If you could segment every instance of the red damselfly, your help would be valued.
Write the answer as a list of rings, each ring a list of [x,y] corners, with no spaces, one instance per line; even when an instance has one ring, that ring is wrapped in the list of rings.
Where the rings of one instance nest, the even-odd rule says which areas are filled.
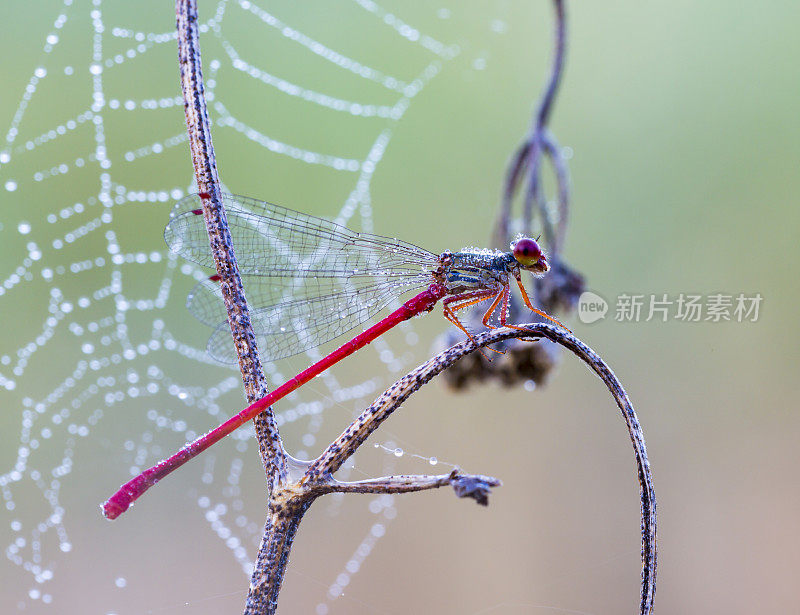
[[[511,244],[509,252],[470,248],[438,255],[398,239],[353,231],[340,224],[246,197],[222,194],[226,213],[261,355],[266,360],[276,360],[316,347],[357,327],[409,291],[424,289],[395,311],[244,410],[122,486],[102,507],[106,518],[116,518],[155,483],[277,401],[403,321],[431,310],[441,298],[445,317],[472,339],[456,312],[483,301],[492,300],[481,321],[486,327],[493,327],[489,320],[496,311],[500,325],[507,325],[511,278],[516,281],[526,306],[540,316],[558,322],[533,306],[520,278],[522,269],[539,276],[550,269],[545,256],[535,240],[521,235]],[[201,266],[214,267],[203,217],[201,195],[189,195],[175,206],[164,234],[170,250]],[[216,275],[196,285],[186,302],[189,309],[198,319],[216,328],[207,345],[210,355],[223,362],[234,362],[236,357]]]

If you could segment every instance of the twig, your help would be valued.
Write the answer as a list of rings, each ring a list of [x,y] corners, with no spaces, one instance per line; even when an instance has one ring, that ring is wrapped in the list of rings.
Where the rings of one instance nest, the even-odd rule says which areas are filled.
[[[203,212],[235,346],[248,403],[267,395],[268,389],[259,355],[224,209],[222,203],[203,84],[200,48],[198,36],[196,0],[176,0],[176,10],[181,81],[187,128],[198,190],[203,202]],[[254,419],[255,430],[259,445],[260,456],[271,488],[283,481],[287,473],[287,460],[272,410],[268,408]],[[265,551],[269,544],[263,540],[253,576],[261,575],[266,567],[273,571],[277,560],[279,569],[286,565],[286,556],[279,552]],[[286,533],[286,542],[290,545],[296,526]],[[257,596],[248,596],[248,605],[259,600]],[[246,610],[253,613],[263,612],[256,610]]]
[[[501,481],[493,477],[477,475],[468,475],[463,473],[456,467],[450,474],[433,476],[425,475],[408,475],[392,476],[353,482],[341,482],[333,480],[327,484],[331,492],[357,493],[393,494],[408,493],[437,488],[449,485],[453,488],[456,495],[461,498],[468,497],[474,499],[483,506],[488,506],[488,496],[492,487],[501,486]]]

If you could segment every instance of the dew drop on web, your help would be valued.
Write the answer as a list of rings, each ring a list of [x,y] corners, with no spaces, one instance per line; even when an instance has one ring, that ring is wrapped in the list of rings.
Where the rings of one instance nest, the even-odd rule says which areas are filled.
[[[117,78],[123,74],[147,83],[154,66],[166,76],[175,74],[174,56],[154,65],[154,51],[175,43],[172,32],[138,32],[111,4],[102,11],[67,1],[50,15],[45,8],[39,22],[50,25],[26,70],[27,86],[14,101],[20,112],[7,118],[7,142],[0,153],[6,206],[0,214],[0,229],[16,230],[16,252],[7,257],[23,269],[0,283],[0,311],[16,319],[0,358],[0,405],[19,408],[26,427],[18,432],[8,466],[0,468],[5,510],[23,509],[37,524],[15,520],[0,528],[0,541],[9,546],[24,538],[25,546],[0,566],[0,576],[18,579],[15,602],[35,599],[27,593],[33,578],[38,602],[69,603],[64,589],[45,590],[75,560],[73,554],[103,547],[83,540],[75,511],[65,509],[80,486],[88,498],[149,466],[242,406],[241,378],[209,361],[202,330],[183,306],[187,293],[210,272],[169,252],[161,236],[175,202],[194,190],[188,171],[161,173],[176,160],[185,161],[187,146],[181,114],[172,115],[171,124],[152,121],[151,114],[180,111],[183,98],[157,83],[137,96]],[[321,185],[334,175],[329,208],[317,213],[372,232],[371,189],[397,125],[420,94],[457,52],[455,46],[436,37],[440,19],[434,12],[425,24],[408,24],[371,2],[357,2],[346,8],[376,32],[390,32],[413,63],[401,77],[389,73],[390,62],[374,67],[314,40],[311,16],[301,15],[289,25],[252,3],[241,3],[252,38],[291,35],[297,59],[313,53],[324,77],[346,70],[356,85],[331,91],[309,87],[301,75],[273,76],[287,64],[232,64],[235,45],[210,60],[205,82],[218,137],[234,148],[246,143],[256,165],[278,158],[290,173]],[[226,548],[234,565],[247,575],[264,526],[249,490],[262,487],[252,426],[246,425],[216,450],[183,469],[181,479],[165,481],[146,497],[190,504],[205,531]],[[344,373],[314,380],[315,391],[303,391],[275,409],[290,445],[319,448],[332,420],[339,429],[343,414],[363,408],[391,381],[384,359],[395,372],[415,360],[407,348],[420,340],[409,323],[402,336],[374,344],[381,375]],[[323,134],[316,140],[278,130],[278,121],[241,110],[236,94],[216,87],[224,78],[241,78],[268,96],[279,91],[290,111],[328,114],[330,127],[357,126],[366,146],[361,149]],[[366,526],[325,586],[344,591],[385,532],[397,509],[391,499],[380,501],[380,524]],[[80,90],[93,107],[38,119],[24,110],[48,103],[56,76]],[[119,588],[137,586],[139,562],[117,558],[106,580]],[[96,43],[80,61],[65,53],[62,30],[68,24],[71,36]],[[169,228],[179,252],[208,238],[184,233],[174,221]],[[403,450],[393,447],[379,457],[388,476]],[[272,386],[289,376],[282,365],[266,365]],[[88,134],[92,152],[75,151],[73,137]],[[32,170],[25,176],[13,171],[18,158]],[[318,597],[325,613],[332,598],[323,589]],[[180,548],[141,538],[151,549]],[[362,93],[372,88],[383,92],[378,103]],[[42,575],[40,561],[52,562],[53,576]],[[227,37],[225,20],[216,22],[224,41]],[[105,611],[116,612],[126,605],[108,605]],[[348,267],[361,276],[364,265]],[[124,520],[113,530],[126,533]],[[406,75],[420,75],[410,84]]]

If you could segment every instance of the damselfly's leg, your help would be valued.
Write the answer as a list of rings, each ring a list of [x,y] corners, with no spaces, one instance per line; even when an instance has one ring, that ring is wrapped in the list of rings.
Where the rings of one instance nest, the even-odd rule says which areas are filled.
[[[507,283],[503,288],[503,291],[501,295],[503,302],[500,308],[500,325],[504,327],[509,326],[505,323],[508,319],[508,299],[511,294],[511,289]]]
[[[572,333],[570,329],[563,325],[561,322],[533,306],[522,283],[520,275],[518,271],[514,271],[514,275],[521,292],[522,297],[525,304],[529,309],[540,316],[549,320],[555,323],[567,331]],[[506,325],[515,329],[524,329],[511,325]]]
[[[443,313],[446,319],[463,331],[471,341],[475,342],[474,338],[463,325],[455,314],[455,312],[494,297],[498,294],[496,290],[479,290],[464,293],[445,298],[442,302],[443,308]]]
[[[501,292],[497,294],[496,299],[492,303],[484,315],[482,319],[482,324],[488,328],[493,329],[497,328],[489,323],[488,320],[496,309],[498,305],[505,295],[508,290],[508,286],[505,286]],[[501,323],[503,319],[501,314]]]
[[[496,297],[482,318],[482,324],[488,328],[493,329],[497,328],[489,323],[488,321],[492,314],[497,309],[498,304],[502,303],[500,318],[500,322],[502,326],[506,326],[506,318],[508,306],[509,290],[509,285],[506,283]],[[487,348],[501,354],[505,354],[505,351],[497,350],[488,346]],[[488,360],[491,360],[485,355],[483,356]]]
[[[455,312],[495,296],[496,291],[492,290],[477,290],[446,297],[442,302],[444,316],[453,324],[463,331],[473,342],[475,340],[455,315]]]

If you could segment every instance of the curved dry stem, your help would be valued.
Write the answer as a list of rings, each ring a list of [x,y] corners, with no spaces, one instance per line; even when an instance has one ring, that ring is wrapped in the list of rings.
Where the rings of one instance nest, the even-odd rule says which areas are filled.
[[[651,613],[654,599],[657,561],[656,542],[657,525],[655,492],[643,433],[634,409],[622,385],[607,364],[590,348],[571,333],[559,327],[542,323],[522,324],[523,329],[501,328],[474,335],[475,342],[465,341],[449,348],[424,363],[391,386],[344,431],[308,468],[306,475],[311,482],[326,481],[389,416],[411,395],[444,370],[462,358],[488,345],[511,339],[534,339],[545,338],[569,350],[587,364],[605,384],[614,398],[625,420],[634,451],[640,488],[642,547],[642,567],[640,613]]]
[[[617,403],[625,421],[633,447],[637,466],[637,475],[640,487],[641,536],[642,544],[642,563],[640,605],[641,615],[652,613],[656,586],[657,552],[657,522],[656,499],[652,476],[643,433],[636,413],[622,385],[608,365],[590,348],[573,335],[563,330],[559,330],[549,325],[539,324],[534,326],[541,331],[541,335],[571,351],[588,365],[606,385]]]

